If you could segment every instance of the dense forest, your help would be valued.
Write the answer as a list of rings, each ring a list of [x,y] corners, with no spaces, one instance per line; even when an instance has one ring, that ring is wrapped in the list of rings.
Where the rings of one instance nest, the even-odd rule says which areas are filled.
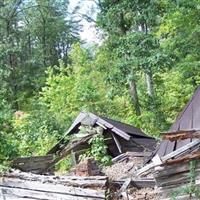
[[[70,10],[68,0],[1,0],[0,5],[0,135],[0,163],[4,163],[16,156],[43,155],[60,139],[80,110],[92,112],[131,124],[142,129],[150,135],[158,137],[162,131],[167,131],[177,115],[188,100],[200,82],[200,0],[194,0],[102,0],[95,0],[96,9],[96,17],[91,19],[90,15],[82,17],[95,23],[96,29],[101,33],[100,44],[92,44],[88,45],[81,39],[80,34],[82,28],[81,19],[78,15],[80,8],[79,4]]]

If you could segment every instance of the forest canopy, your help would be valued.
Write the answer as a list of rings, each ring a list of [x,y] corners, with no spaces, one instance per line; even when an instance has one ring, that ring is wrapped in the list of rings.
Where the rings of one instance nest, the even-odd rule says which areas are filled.
[[[94,0],[96,16],[93,20],[90,15],[84,14],[80,19],[80,3],[70,10],[70,1],[66,0],[6,0],[0,2],[0,135],[0,164],[17,156],[43,155],[60,139],[78,113],[83,110],[92,112],[131,124],[142,129],[148,134],[159,138],[160,132],[168,130],[179,112],[189,99],[200,82],[200,0],[179,0],[175,1],[163,0]],[[96,28],[101,34],[100,43],[88,44],[79,37],[82,30],[81,18],[94,23]],[[82,0],[82,4],[87,2]]]

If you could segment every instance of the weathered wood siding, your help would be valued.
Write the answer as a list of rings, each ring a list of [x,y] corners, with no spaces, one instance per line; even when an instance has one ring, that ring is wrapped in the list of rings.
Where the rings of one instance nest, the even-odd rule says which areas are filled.
[[[84,199],[93,200],[102,200],[106,199],[107,191],[107,178],[104,176],[82,177],[72,176],[63,176],[55,177],[57,176],[52,176],[32,175],[24,173],[20,173],[16,174],[11,173],[9,174],[2,174],[0,178],[0,199],[8,200],[12,200],[17,199],[15,200],[23,199],[30,200],[34,199],[53,200],[86,200]]]

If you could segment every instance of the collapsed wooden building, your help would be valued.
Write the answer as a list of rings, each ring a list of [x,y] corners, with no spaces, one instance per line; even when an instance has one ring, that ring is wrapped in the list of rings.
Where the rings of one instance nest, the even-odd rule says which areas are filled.
[[[122,186],[118,193],[124,192],[131,183],[135,186],[144,182],[141,177],[149,173],[154,176],[156,183],[156,190],[157,195],[154,199],[162,200],[179,199],[185,200],[192,199],[200,199],[200,174],[199,176],[200,168],[200,108],[200,86],[191,99],[180,114],[168,132],[163,134],[163,140],[157,148],[147,160],[145,166],[136,171],[136,173],[121,182]],[[141,163],[155,149],[156,143],[155,139],[145,134],[139,129],[126,124],[90,113],[81,112],[66,133],[66,135],[44,156],[39,156],[28,158],[22,158],[16,159],[13,163],[15,167],[24,171],[40,174],[46,173],[51,171],[56,163],[72,152],[78,155],[89,147],[88,141],[96,134],[102,134],[108,147],[108,154],[112,156],[114,161],[126,158],[126,152],[131,152],[137,157],[141,157]],[[12,190],[16,191],[20,188],[11,189],[13,183],[9,176],[1,180],[1,186],[2,195],[12,195]],[[102,177],[103,184],[99,192],[101,195],[100,199],[106,199],[106,191],[108,190],[105,177]],[[77,190],[81,192],[77,199],[84,199],[89,193],[82,194],[87,190],[84,191],[78,186]],[[64,199],[72,199],[78,196],[73,193],[64,193],[61,195],[66,195]],[[87,196],[93,199],[97,199],[94,195],[99,195],[92,189],[93,196]],[[81,182],[83,185],[87,183],[88,179],[81,178]],[[145,184],[154,183],[152,180],[145,180]],[[99,176],[90,178],[93,183]],[[67,179],[63,178],[67,182],[72,179],[68,176]],[[69,140],[68,136],[74,136],[74,137]],[[48,195],[45,186],[45,195]],[[75,177],[75,183],[79,179]],[[56,194],[52,194],[54,199]],[[38,195],[36,190],[35,196]],[[55,193],[59,192],[55,189]],[[30,189],[35,191],[35,188]],[[30,193],[25,193],[25,195]]]
[[[81,112],[77,117],[68,130],[63,138],[44,156],[24,157],[15,159],[12,163],[13,167],[21,170],[24,173],[8,173],[0,174],[0,197],[6,200],[17,199],[81,199],[109,199],[109,184],[114,185],[122,186],[114,199],[118,198],[121,193],[131,184],[139,188],[151,185],[152,188],[154,181],[150,180],[133,180],[130,178],[127,180],[119,180],[114,182],[98,171],[98,165],[95,164],[92,159],[87,159],[85,163],[84,162],[77,165],[73,175],[63,176],[54,176],[54,167],[57,163],[68,155],[73,154],[78,155],[86,150],[90,146],[89,141],[94,136],[102,135],[107,146],[107,153],[113,157],[113,161],[114,163],[128,158],[133,156],[137,158],[142,166],[144,160],[149,156],[151,152],[155,149],[157,141],[153,138],[147,135],[141,130],[130,125],[90,113]],[[136,161],[132,163],[136,166]]]
[[[164,135],[164,138],[170,142],[182,142],[187,139],[191,141],[180,148],[176,150],[161,158],[161,163],[155,167],[154,175],[156,182],[159,199],[169,199],[171,198],[187,200],[190,199],[200,199],[200,174],[199,176],[200,168],[200,161],[199,163],[200,155],[200,131],[192,130],[186,130],[184,131],[169,132]],[[168,157],[164,162],[162,158],[165,158]]]
[[[154,138],[147,135],[140,129],[130,125],[114,120],[105,117],[101,117],[96,115],[92,113],[89,113],[81,112],[77,117],[67,132],[66,135],[75,135],[79,133],[80,131],[80,127],[98,128],[98,127],[102,129],[102,133],[108,146],[108,154],[114,157],[118,156],[119,154],[124,153],[128,151],[133,152],[151,152],[155,149],[156,145],[156,141]],[[64,136],[63,139],[48,152],[48,154],[54,154],[61,151],[66,144],[66,140]]]
[[[123,153],[128,152],[134,152],[134,156],[139,157],[141,161],[140,163],[143,164],[144,159],[155,149],[157,141],[153,138],[147,135],[140,129],[130,125],[110,119],[103,117],[101,117],[91,113],[81,112],[77,117],[68,130],[63,138],[51,149],[48,151],[46,156],[39,156],[28,158],[20,158],[13,161],[13,166],[23,171],[36,173],[40,174],[48,172],[53,168],[55,164],[68,155],[73,152],[76,158],[87,149],[90,147],[88,142],[94,135],[98,134],[102,134],[104,138],[107,148],[108,155],[112,156],[113,158]],[[40,163],[40,165],[34,166],[34,163]]]
[[[174,124],[170,128],[169,132],[163,134],[163,140],[155,151],[150,158],[148,164],[138,171],[138,175],[140,175],[151,172],[153,173],[156,181],[158,195],[158,199],[168,199],[172,198],[177,199],[191,199],[195,192],[200,194],[198,187],[200,180],[199,172],[200,170],[200,165],[199,161],[200,157],[200,95],[200,88],[199,86],[191,99],[177,118]],[[200,195],[198,198],[194,197],[194,199],[199,199]]]

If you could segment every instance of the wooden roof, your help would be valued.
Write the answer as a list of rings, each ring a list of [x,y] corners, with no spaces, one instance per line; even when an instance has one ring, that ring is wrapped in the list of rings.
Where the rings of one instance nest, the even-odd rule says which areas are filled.
[[[80,125],[86,123],[86,124],[90,123],[91,126],[100,126],[104,128],[106,130],[108,130],[117,136],[122,138],[126,141],[128,141],[132,138],[137,143],[146,147],[151,150],[154,150],[156,144],[156,140],[153,138],[147,135],[140,129],[130,125],[117,121],[103,117],[98,116],[92,113],[81,112],[74,121],[70,127],[67,131],[65,135],[70,135],[71,134],[77,133],[79,129],[78,129]],[[65,140],[65,136],[64,137],[64,138],[49,151],[48,154],[51,154],[56,152],[64,142]]]
[[[183,110],[179,115],[176,120],[174,124],[171,126],[170,131],[187,130],[193,130],[191,129],[199,130],[200,128],[200,85],[195,92],[191,99],[186,105]]]
[[[101,118],[103,119],[114,126],[123,131],[129,134],[130,135],[142,137],[149,138],[153,138],[147,135],[140,129],[128,124],[121,122],[111,119],[104,117]]]
[[[200,130],[200,86],[199,86],[190,100],[186,105],[182,111],[178,116],[176,120],[171,127],[169,131],[170,132],[179,132],[182,130],[186,131],[193,130]],[[196,139],[191,137],[183,140],[169,141],[171,140],[163,140],[161,143],[158,147],[156,151],[153,155],[157,154],[156,153],[160,156],[158,157],[162,157],[176,150],[193,141]],[[192,151],[195,149],[189,149],[189,150],[187,153],[191,150]]]

